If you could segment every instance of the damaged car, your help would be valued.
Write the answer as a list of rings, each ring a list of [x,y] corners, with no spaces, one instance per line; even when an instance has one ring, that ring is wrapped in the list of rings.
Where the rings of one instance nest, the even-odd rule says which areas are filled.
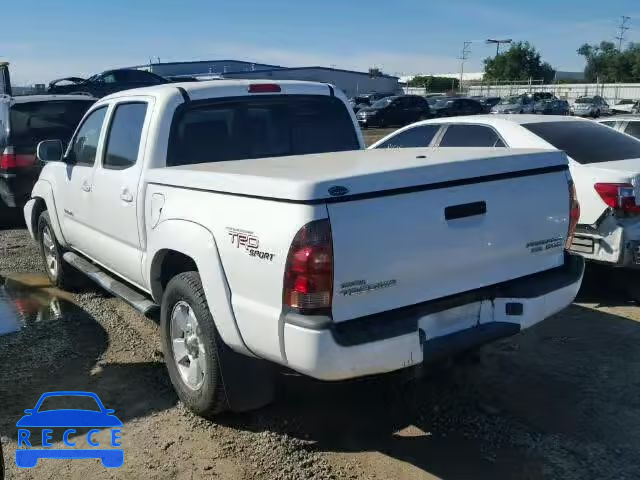
[[[511,115],[493,115],[489,116],[470,116],[428,120],[416,123],[395,132],[368,148],[403,147],[496,147],[550,149],[566,151],[580,206],[580,216],[570,250],[590,260],[617,267],[631,267],[640,268],[640,140],[593,121],[569,116]],[[416,138],[421,139],[422,143],[416,143]]]
[[[100,98],[107,95],[124,90],[163,84],[170,83],[170,80],[150,72],[134,69],[119,69],[115,70],[109,70],[92,76],[86,79],[79,77],[67,77],[51,81],[48,87],[48,92],[52,94],[82,94]]]

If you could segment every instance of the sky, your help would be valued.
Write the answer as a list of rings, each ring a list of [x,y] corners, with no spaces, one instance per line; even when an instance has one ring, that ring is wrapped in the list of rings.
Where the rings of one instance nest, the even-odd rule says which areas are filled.
[[[632,17],[626,41],[640,42],[640,0],[538,0],[534,2],[486,0],[404,0],[384,1],[338,0],[308,1],[274,0],[182,1],[166,0],[22,0],[1,2],[0,59],[11,62],[12,82],[17,85],[48,82],[53,79],[68,76],[86,76],[108,69],[148,63],[150,58],[172,61],[234,59],[288,66],[306,66],[317,65],[360,70],[375,66],[390,74],[447,73],[460,71],[459,58],[464,41],[472,41],[465,71],[481,71],[483,59],[494,54],[496,48],[485,44],[486,38],[507,38],[530,41],[541,53],[543,59],[559,70],[578,71],[583,69],[584,61],[575,51],[581,44],[615,39],[621,14]]]

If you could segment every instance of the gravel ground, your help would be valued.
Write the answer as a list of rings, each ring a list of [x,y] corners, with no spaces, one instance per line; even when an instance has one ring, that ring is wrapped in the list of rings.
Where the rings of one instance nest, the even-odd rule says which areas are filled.
[[[0,427],[9,478],[41,479],[143,478],[160,479],[417,479],[640,479],[640,463],[636,451],[640,441],[640,318],[634,276],[614,275],[603,269],[591,269],[577,304],[525,333],[484,347],[479,353],[453,365],[430,366],[425,377],[417,379],[405,374],[338,384],[324,384],[293,375],[282,375],[275,405],[244,415],[225,415],[212,422],[193,416],[178,402],[164,371],[156,323],[89,284],[80,292],[71,294],[50,289],[42,273],[39,255],[24,229],[0,231],[0,303],[8,298],[17,306],[26,325],[20,332],[0,337]],[[43,392],[62,389],[95,391],[123,422],[124,467],[107,471],[96,461],[43,460],[35,469],[18,471],[13,460],[17,434],[15,424],[24,409],[32,407]]]

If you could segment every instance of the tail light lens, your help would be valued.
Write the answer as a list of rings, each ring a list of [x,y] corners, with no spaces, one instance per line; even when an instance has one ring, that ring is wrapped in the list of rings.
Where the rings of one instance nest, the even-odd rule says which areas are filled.
[[[277,84],[251,84],[248,88],[248,93],[281,93],[281,87]]]
[[[596,183],[594,187],[596,191],[608,206],[616,210],[628,213],[640,213],[640,206],[636,205],[635,195],[634,190],[632,185],[627,183]]]
[[[311,222],[300,229],[296,235],[289,250],[285,269],[283,291],[283,301],[284,305],[302,314],[325,314],[330,313],[332,301],[333,275],[333,253],[331,232],[329,220],[325,219]]]
[[[570,202],[569,228],[565,244],[565,249],[569,249],[571,246],[580,215],[580,206],[578,201],[573,181],[568,182]]]
[[[28,167],[34,165],[36,160],[35,155],[15,154],[13,147],[8,147],[4,149],[4,151],[0,152],[0,169],[4,170],[23,167]]]

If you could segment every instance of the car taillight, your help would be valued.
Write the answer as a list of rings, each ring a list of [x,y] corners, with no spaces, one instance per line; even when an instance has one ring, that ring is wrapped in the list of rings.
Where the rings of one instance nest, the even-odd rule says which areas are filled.
[[[569,192],[569,196],[570,200],[569,204],[570,210],[569,221],[569,225],[568,232],[565,244],[565,249],[569,249],[571,246],[580,215],[580,206],[577,197],[573,181],[568,181]]]
[[[36,161],[35,155],[30,155],[18,154],[14,153],[13,147],[8,147],[4,149],[4,151],[0,152],[0,169],[4,169],[4,170],[16,168],[32,166]]]
[[[596,191],[607,205],[613,209],[629,213],[640,213],[640,206],[636,205],[634,189],[632,185],[627,183],[596,183],[594,187]]]
[[[333,252],[331,230],[329,220],[325,219],[311,222],[307,224],[298,231],[290,247],[285,268],[283,291],[283,304],[301,314],[329,314],[332,303],[333,275]]]

